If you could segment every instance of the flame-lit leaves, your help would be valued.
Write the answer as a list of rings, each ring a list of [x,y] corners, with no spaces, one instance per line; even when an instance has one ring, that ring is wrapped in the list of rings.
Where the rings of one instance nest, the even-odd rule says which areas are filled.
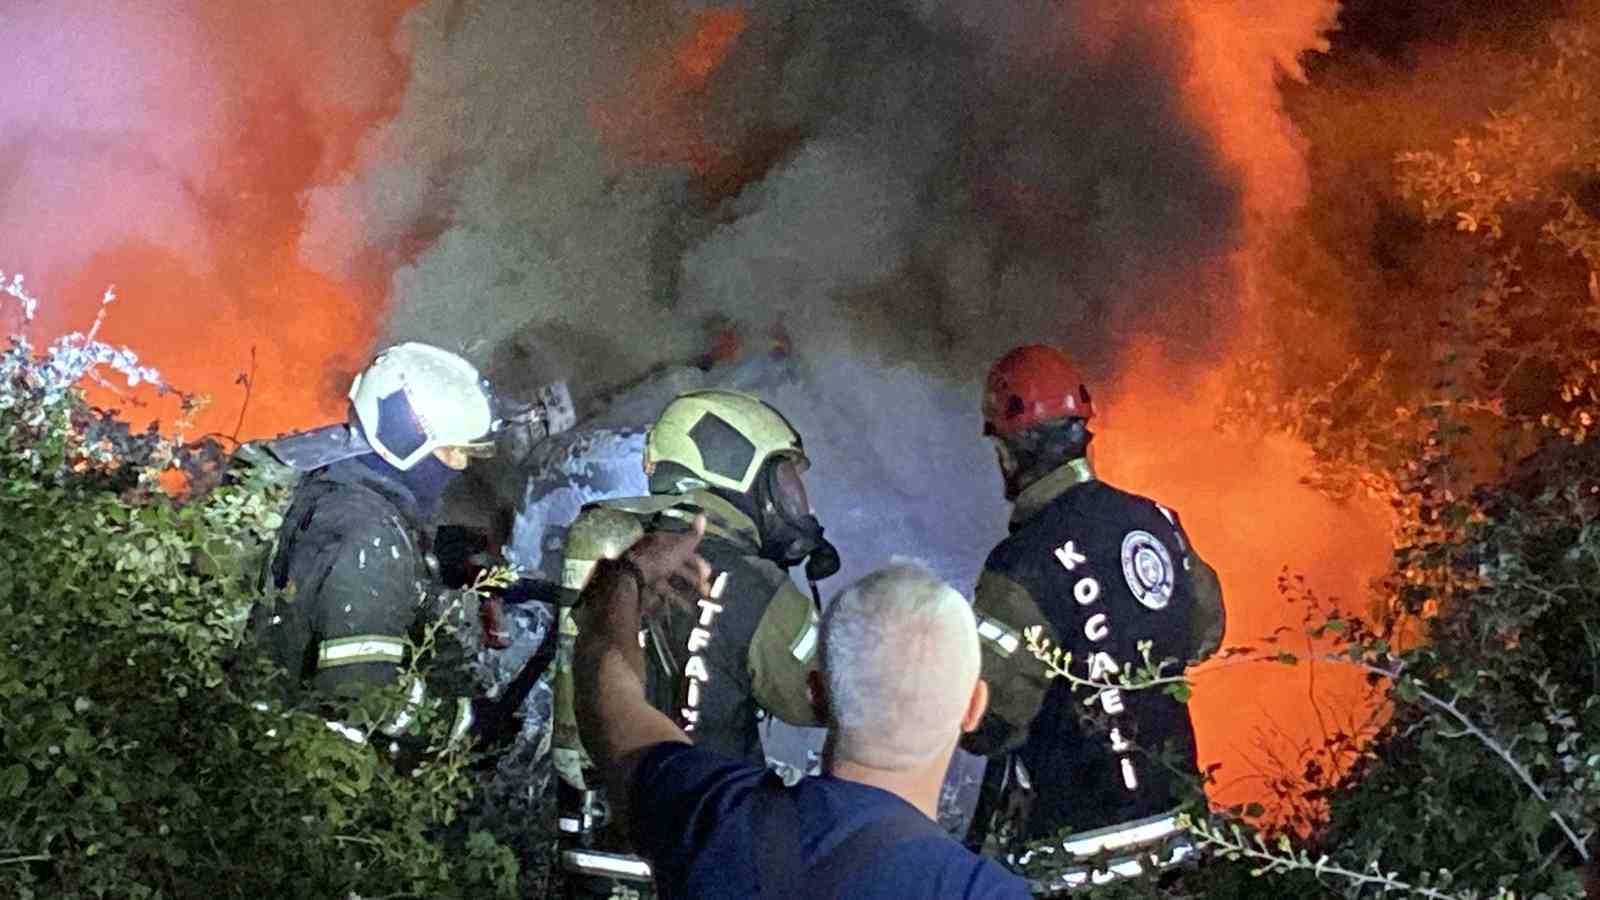
[[[1593,435],[1600,422],[1600,355],[1586,358],[1580,357],[1569,361],[1561,379],[1560,396],[1565,408],[1559,413],[1547,413],[1541,417],[1541,424],[1578,444],[1582,444]],[[1590,301],[1599,310],[1600,301]],[[1600,326],[1594,332],[1600,336]]]
[[[0,351],[0,408],[9,413],[0,424],[0,438],[17,446],[35,473],[55,478],[80,480],[123,493],[130,503],[162,489],[168,473],[190,474],[216,459],[222,448],[209,438],[193,444],[181,444],[183,431],[208,398],[179,393],[183,419],[175,424],[174,436],[163,435],[155,423],[138,433],[109,411],[91,408],[82,401],[79,384],[86,379],[96,379],[102,366],[123,373],[131,386],[147,381],[159,383],[159,375],[152,369],[139,367],[133,352],[99,343],[90,335],[73,334],[56,341],[42,354],[35,353],[29,341],[13,333],[7,347]],[[25,303],[38,303],[29,296]]]
[[[1395,405],[1402,400],[1390,375],[1394,354],[1385,351],[1372,361],[1351,360],[1337,376],[1317,385],[1288,387],[1280,383],[1277,347],[1263,346],[1240,354],[1233,367],[1232,386],[1217,419],[1221,427],[1248,432],[1280,432],[1307,444],[1316,463],[1302,478],[1303,483],[1336,500],[1362,494],[1392,504],[1399,492],[1386,470],[1408,452],[1416,429],[1410,407]],[[1392,430],[1374,430],[1364,425],[1376,419],[1409,424]]]
[[[1326,863],[1347,874],[1258,887],[1258,896],[1307,896],[1372,872],[1455,895],[1579,896],[1582,844],[1600,817],[1600,453],[1594,438],[1600,414],[1600,142],[1600,59],[1593,51],[1600,15],[1588,5],[1542,47],[1532,46],[1509,108],[1455,142],[1400,156],[1394,193],[1381,196],[1403,238],[1358,226],[1349,232],[1382,245],[1381,266],[1334,284],[1357,293],[1372,278],[1355,326],[1338,317],[1307,315],[1314,327],[1284,326],[1310,343],[1336,332],[1352,334],[1359,358],[1318,360],[1315,377],[1285,377],[1283,340],[1240,361],[1231,426],[1288,432],[1311,445],[1320,473],[1311,483],[1340,497],[1372,484],[1394,512],[1395,565],[1360,615],[1306,623],[1313,633],[1342,640],[1342,662],[1367,668],[1371,685],[1391,699],[1378,739],[1327,795],[1328,820],[1308,832],[1308,855],[1211,824],[1218,848],[1288,880]],[[1284,631],[1257,652],[1308,659],[1298,631]],[[1347,228],[1350,211],[1314,206],[1308,231],[1327,221]],[[1428,311],[1418,322],[1375,308],[1386,304]],[[1193,878],[1190,893],[1204,895],[1210,883]]]
[[[1335,810],[1332,826],[1361,840],[1381,838],[1368,819],[1375,815],[1405,815],[1405,832],[1428,835],[1421,848],[1402,860],[1413,866],[1452,856],[1475,861],[1456,876],[1475,885],[1502,879],[1526,891],[1549,890],[1575,884],[1575,844],[1562,826],[1592,817],[1598,795],[1585,761],[1595,756],[1593,694],[1600,667],[1599,621],[1600,545],[1584,491],[1597,475],[1595,454],[1584,449],[1554,446],[1528,462],[1511,482],[1479,488],[1465,501],[1424,478],[1407,482],[1429,520],[1404,527],[1397,592],[1401,605],[1425,613],[1419,643],[1392,655],[1377,646],[1363,661],[1399,674],[1392,681],[1397,708],[1380,759]],[[1503,836],[1507,812],[1513,815],[1522,838],[1508,843]],[[1448,513],[1462,505],[1472,514],[1453,520]]]
[[[1587,47],[1591,38],[1583,22],[1562,24],[1553,30],[1547,53],[1536,56],[1518,77],[1525,91],[1511,109],[1490,118],[1474,134],[1457,139],[1450,157],[1427,151],[1400,155],[1398,189],[1431,222],[1451,221],[1458,230],[1483,233],[1501,247],[1505,257],[1486,260],[1487,282],[1476,307],[1470,344],[1490,370],[1478,373],[1493,380],[1495,365],[1511,370],[1486,386],[1499,388],[1526,429],[1540,424],[1579,444],[1591,437],[1600,415],[1594,348],[1600,345],[1600,195],[1600,104],[1591,88],[1600,73],[1600,63]],[[1529,378],[1543,378],[1542,403],[1528,403]],[[1539,258],[1538,270],[1523,270],[1522,262]]]

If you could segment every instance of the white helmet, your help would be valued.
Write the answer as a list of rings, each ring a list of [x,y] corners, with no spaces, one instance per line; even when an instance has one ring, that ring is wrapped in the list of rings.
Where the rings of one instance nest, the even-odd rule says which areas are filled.
[[[439,447],[459,447],[476,456],[493,455],[495,418],[488,386],[476,368],[458,355],[424,343],[408,342],[385,349],[353,382],[348,396],[363,437],[383,460],[403,471],[411,469]]]

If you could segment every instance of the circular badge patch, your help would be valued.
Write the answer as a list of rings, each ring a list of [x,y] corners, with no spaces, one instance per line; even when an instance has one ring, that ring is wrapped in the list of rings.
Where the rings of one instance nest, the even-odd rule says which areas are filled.
[[[1165,608],[1174,593],[1175,569],[1169,552],[1161,542],[1148,532],[1135,529],[1124,537],[1121,549],[1121,563],[1126,582],[1137,601],[1149,609],[1158,610]]]

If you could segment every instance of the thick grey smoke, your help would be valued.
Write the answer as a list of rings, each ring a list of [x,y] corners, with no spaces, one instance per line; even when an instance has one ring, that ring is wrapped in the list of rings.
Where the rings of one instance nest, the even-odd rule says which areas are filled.
[[[581,357],[605,356],[618,372],[599,372],[547,345],[557,367],[608,377],[688,353],[704,317],[720,313],[757,325],[782,316],[796,340],[828,342],[847,330],[917,365],[964,374],[1018,340],[1064,338],[1092,362],[1108,362],[1119,342],[1182,309],[1190,326],[1206,325],[1209,297],[1181,297],[1153,313],[1143,285],[1204,267],[1238,245],[1240,189],[1209,134],[1183,107],[1184,38],[1156,16],[1095,25],[1104,34],[1092,51],[1075,45],[1078,10],[1072,3],[1009,3],[1003,15],[977,2],[755,4],[728,60],[688,102],[697,109],[686,127],[679,96],[655,102],[659,86],[641,82],[662,69],[693,17],[663,4],[597,15],[591,3],[550,3],[531,8],[481,2],[428,3],[409,22],[414,77],[401,113],[370,142],[366,169],[336,190],[317,192],[307,254],[326,266],[350,263],[374,244],[397,249],[420,233],[439,240],[395,277],[390,337],[433,336],[464,346],[497,343],[518,326],[534,339],[554,331],[584,335]],[[647,104],[637,128],[668,144],[689,127],[745,167],[733,190],[709,188],[682,167],[638,162],[602,138],[595,119],[630,99]]]
[[[667,18],[630,9],[647,4],[614,5],[603,10],[583,0],[517,4],[455,0],[422,4],[408,18],[407,45],[414,63],[400,114],[368,139],[363,167],[340,183],[310,194],[312,220],[302,246],[306,258],[331,271],[354,271],[375,256],[401,260],[420,246],[425,251],[394,275],[392,307],[384,338],[432,340],[487,360],[514,334],[532,335],[542,375],[557,371],[587,385],[597,377],[622,378],[694,349],[658,298],[654,248],[677,214],[685,176],[659,169],[636,170],[610,158],[593,125],[594,102],[605,92],[622,88],[630,64],[667,39]]]
[[[744,4],[745,28],[703,84],[673,84],[673,58],[707,5],[634,4],[601,12],[580,0],[524,5],[460,0],[424,4],[408,22],[413,75],[400,113],[368,141],[363,168],[339,186],[314,194],[306,254],[325,266],[353,265],[374,246],[392,254],[420,235],[436,240],[395,275],[386,338],[426,338],[468,349],[506,381],[570,376],[580,394],[705,350],[708,321],[734,320],[755,340],[781,322],[810,375],[772,399],[801,426],[813,451],[815,504],[847,553],[847,577],[900,552],[925,556],[957,583],[968,582],[1004,521],[992,459],[978,432],[976,383],[988,361],[1016,342],[1061,341],[1100,376],[1135,335],[1153,334],[1192,358],[1208,351],[1229,299],[1207,289],[1160,295],[1159,289],[1216,271],[1244,240],[1242,174],[1220,154],[1217,137],[1186,104],[1191,43],[1180,2],[1125,4],[948,0]],[[1239,53],[1260,60],[1264,121],[1280,122],[1270,81],[1292,25],[1310,48],[1322,23],[1286,13],[1272,29],[1259,9],[1260,39],[1239,35]],[[688,144],[715,146],[720,162],[696,171]]]

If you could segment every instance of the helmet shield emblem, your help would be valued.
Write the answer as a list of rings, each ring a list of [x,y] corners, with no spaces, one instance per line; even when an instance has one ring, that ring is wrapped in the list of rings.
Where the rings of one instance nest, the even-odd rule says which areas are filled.
[[[403,388],[378,399],[378,440],[399,460],[410,461],[412,456],[427,443],[428,439]]]
[[[756,445],[724,420],[712,413],[705,413],[688,433],[699,452],[703,463],[710,472],[730,480],[739,481],[744,479],[754,459],[756,451]]]
[[[1124,537],[1121,548],[1121,564],[1125,579],[1136,600],[1150,610],[1160,610],[1166,607],[1174,592],[1175,570],[1170,553],[1160,541],[1148,532],[1136,529]]]

